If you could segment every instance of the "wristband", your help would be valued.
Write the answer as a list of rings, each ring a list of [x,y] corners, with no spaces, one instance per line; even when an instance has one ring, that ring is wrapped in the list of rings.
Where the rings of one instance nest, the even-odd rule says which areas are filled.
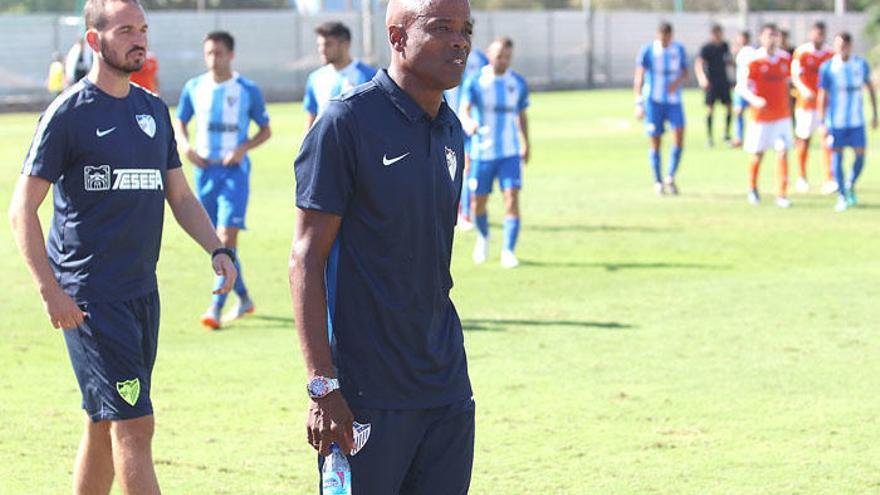
[[[234,264],[236,262],[236,258],[234,250],[224,247],[215,249],[212,253],[211,256],[212,261],[217,256],[221,254],[227,255],[231,260]]]

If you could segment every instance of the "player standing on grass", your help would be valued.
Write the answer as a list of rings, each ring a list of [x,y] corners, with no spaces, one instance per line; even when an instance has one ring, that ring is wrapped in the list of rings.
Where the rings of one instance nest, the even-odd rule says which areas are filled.
[[[151,376],[157,349],[159,305],[156,275],[166,200],[180,226],[210,254],[215,272],[226,277],[226,284],[217,291],[229,291],[236,277],[231,252],[222,247],[203,208],[190,190],[183,175],[167,107],[159,98],[130,83],[128,76],[144,63],[147,46],[146,16],[137,0],[88,0],[84,6],[86,49],[95,51],[95,62],[87,77],[74,84],[52,102],[41,118],[13,196],[10,217],[16,242],[37,284],[52,326],[62,330],[81,393],[86,422],[73,473],[73,494],[108,494],[115,476],[122,494],[159,494],[159,488],[152,461],[151,444],[154,426],[151,398]],[[54,183],[54,216],[46,245],[37,211]]]
[[[795,116],[795,126],[796,146],[799,169],[799,176],[794,186],[798,192],[809,192],[809,186],[806,173],[809,147],[812,136],[821,124],[817,110],[817,97],[819,77],[819,67],[834,55],[832,48],[826,44],[826,25],[822,22],[816,22],[809,32],[810,42],[803,44],[795,50],[792,61],[791,70],[792,80],[796,95]],[[822,188],[823,192],[832,193],[836,188],[831,171],[831,152],[825,143],[821,143],[825,153],[825,168],[828,181]]]
[[[634,89],[636,96],[636,117],[640,120],[644,119],[647,133],[651,143],[649,159],[654,178],[654,191],[659,195],[666,193],[678,195],[678,189],[675,179],[682,155],[685,120],[680,89],[688,80],[688,64],[685,50],[682,44],[672,41],[673,33],[672,25],[663,21],[657,28],[657,40],[644,46],[637,57],[634,79]],[[667,120],[674,134],[674,143],[670,152],[670,165],[665,180],[663,180],[660,154],[661,140]]]
[[[734,128],[734,138],[731,144],[734,148],[742,146],[744,137],[745,121],[745,112],[749,105],[738,89],[747,85],[748,67],[752,60],[756,50],[751,44],[751,37],[749,31],[742,31],[737,37],[736,43],[738,47],[735,54],[736,76],[736,84],[734,90],[734,111],[736,116]]]
[[[750,163],[750,189],[748,195],[749,202],[753,204],[761,203],[757,188],[757,180],[760,164],[765,152],[773,147],[777,153],[777,190],[776,205],[781,208],[789,208],[791,203],[787,196],[788,171],[787,151],[791,146],[792,125],[789,98],[790,60],[788,53],[778,48],[779,32],[775,24],[767,24],[762,27],[760,36],[761,48],[757,50],[753,59],[749,65],[745,84],[738,89],[752,107],[752,118],[745,139],[744,150],[752,155]]]
[[[238,231],[245,229],[245,220],[249,194],[249,179],[251,163],[247,153],[270,138],[271,130],[263,96],[256,84],[233,72],[231,65],[234,55],[234,39],[228,32],[216,31],[206,35],[203,45],[208,72],[189,80],[181,93],[175,126],[180,137],[181,151],[194,166],[194,181],[198,196],[225,247],[237,252]],[[236,308],[223,317],[222,321],[232,321],[254,312],[254,305],[241,274],[241,266],[236,253],[236,268],[239,274],[234,287],[239,303]],[[221,325],[221,313],[228,294],[214,294],[212,303],[200,319],[201,323],[211,329],[219,329]],[[196,147],[190,147],[187,125],[194,116],[196,120]],[[248,135],[251,120],[259,126],[259,131],[250,139]],[[217,287],[224,282],[219,277],[216,282]]]
[[[353,447],[352,420],[371,425],[368,442],[349,460],[354,495],[401,494],[459,495],[468,493],[474,449],[474,407],[459,317],[449,297],[452,282],[450,267],[455,220],[462,183],[463,127],[443,99],[443,91],[459,85],[470,48],[472,22],[468,0],[391,0],[385,17],[391,53],[390,69],[380,71],[372,81],[330,103],[307,135],[296,161],[296,231],[290,261],[290,280],[294,313],[309,382],[308,442],[325,457],[336,442],[346,454]]]
[[[304,108],[307,113],[306,129],[310,128],[313,124],[319,113],[325,109],[330,99],[339,95],[358,85],[368,82],[372,79],[376,72],[374,68],[350,56],[351,36],[350,30],[342,23],[334,21],[321,24],[316,30],[318,53],[324,66],[312,72],[307,78],[303,103]]]
[[[711,40],[703,46],[695,62],[695,71],[700,87],[704,90],[706,110],[707,144],[710,148],[714,145],[713,138],[713,126],[714,106],[716,102],[722,103],[726,110],[724,141],[730,145],[731,106],[731,87],[727,72],[728,67],[733,64],[729,46],[723,38],[723,31],[720,25],[714,24],[711,29]]]
[[[513,41],[504,37],[494,40],[488,49],[490,64],[464,82],[463,97],[462,122],[466,132],[474,137],[471,144],[473,161],[470,181],[474,181],[474,222],[478,233],[472,259],[477,263],[484,263],[488,257],[489,243],[489,226],[487,208],[488,198],[496,178],[505,200],[504,241],[501,253],[501,265],[506,268],[513,268],[519,265],[515,252],[520,226],[519,192],[522,186],[522,165],[528,163],[529,152],[528,124],[526,110],[529,104],[527,87],[524,77],[510,69],[513,53]]]
[[[833,149],[832,167],[838,186],[838,199],[835,209],[839,212],[857,204],[855,184],[864,167],[866,139],[862,89],[868,89],[871,103],[871,128],[878,129],[878,115],[875,90],[871,81],[869,64],[862,58],[852,54],[852,38],[849,33],[843,32],[835,37],[834,44],[835,56],[821,66],[818,99],[818,116],[824,124],[829,147]],[[844,182],[843,162],[843,150],[846,146],[854,149],[855,157],[851,174]]]

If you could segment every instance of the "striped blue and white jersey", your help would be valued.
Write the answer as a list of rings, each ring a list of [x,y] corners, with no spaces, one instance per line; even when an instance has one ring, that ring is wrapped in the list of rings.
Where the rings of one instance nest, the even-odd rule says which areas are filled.
[[[870,82],[870,68],[865,59],[857,56],[851,56],[845,62],[839,54],[823,64],[820,68],[820,87],[827,92],[828,100],[825,123],[828,128],[835,129],[857,128],[865,125],[863,102],[863,87]]]
[[[472,156],[474,160],[493,160],[512,157],[520,155],[519,114],[529,106],[528,91],[525,78],[510,69],[500,76],[495,75],[492,66],[487,65],[465,82],[462,96],[464,105],[471,102],[474,120],[478,123],[478,130],[474,137]]]
[[[359,85],[370,81],[376,75],[376,69],[358,60],[353,60],[349,65],[337,71],[332,64],[325,65],[309,74],[306,83],[303,105],[306,112],[316,116],[326,107],[329,100]]]
[[[445,91],[444,95],[449,106],[456,114],[460,113],[462,101],[462,94],[465,82],[472,76],[489,63],[488,57],[481,50],[475,49],[471,51],[468,57],[460,85],[454,88]]]
[[[195,115],[196,121],[196,152],[210,163],[220,163],[224,156],[231,152],[248,139],[248,132],[251,120],[261,127],[270,123],[263,96],[256,84],[235,73],[232,78],[221,83],[216,83],[209,72],[188,81],[181,94],[176,116],[186,125]],[[246,155],[240,165],[245,172],[249,172],[250,163]]]
[[[674,104],[681,103],[681,89],[680,85],[674,92],[670,93],[668,87],[688,69],[688,61],[684,46],[677,42],[671,42],[665,49],[659,41],[655,41],[644,46],[637,57],[636,64],[645,70],[645,76],[642,88],[642,95],[644,99],[655,103]]]

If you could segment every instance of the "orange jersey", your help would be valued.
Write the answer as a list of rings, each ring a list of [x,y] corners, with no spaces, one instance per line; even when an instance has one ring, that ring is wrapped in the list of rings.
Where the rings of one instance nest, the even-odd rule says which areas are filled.
[[[766,105],[759,109],[752,106],[752,116],[755,121],[762,122],[770,122],[790,117],[791,111],[789,102],[790,56],[784,50],[776,50],[773,56],[769,56],[763,48],[756,51],[753,59],[748,66],[748,86],[753,93],[766,100]]]
[[[822,64],[833,57],[834,53],[832,49],[827,45],[823,45],[820,49],[816,49],[813,43],[807,43],[802,45],[794,52],[792,66],[792,77],[798,78],[800,82],[812,92],[814,96],[812,100],[806,99],[795,86],[795,91],[797,98],[796,108],[808,110],[815,110],[817,107],[817,101],[815,97],[818,90],[819,74],[819,69]]]
[[[140,70],[131,74],[131,82],[135,83],[152,92],[158,93],[158,86],[156,77],[158,70],[158,62],[155,56],[152,52],[148,52],[145,62]]]

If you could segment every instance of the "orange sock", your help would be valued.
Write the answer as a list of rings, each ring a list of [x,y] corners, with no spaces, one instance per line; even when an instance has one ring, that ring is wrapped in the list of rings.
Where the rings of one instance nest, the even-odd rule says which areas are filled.
[[[799,167],[800,177],[806,179],[806,173],[808,156],[809,146],[809,142],[805,141],[798,141],[797,146],[797,156]]]
[[[787,156],[783,154],[779,156],[777,166],[777,183],[778,189],[776,194],[780,197],[786,197],[788,182],[788,169]]]
[[[829,147],[823,145],[824,157],[824,164],[826,169],[827,175],[827,180],[830,181],[836,180],[834,178],[832,167],[832,160],[833,150]]]
[[[750,190],[757,190],[757,180],[761,158],[762,157],[757,156],[753,156],[750,162],[749,167],[749,172]]]

